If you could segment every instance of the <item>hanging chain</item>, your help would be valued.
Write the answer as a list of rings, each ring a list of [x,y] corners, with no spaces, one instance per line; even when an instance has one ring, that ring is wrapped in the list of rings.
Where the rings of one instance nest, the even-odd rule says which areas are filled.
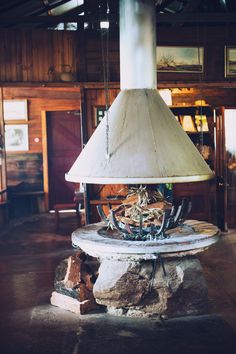
[[[202,109],[203,111],[202,105],[201,103],[199,115],[200,115],[201,129],[200,138],[200,142],[201,152],[203,149],[204,138],[203,131],[203,116]]]
[[[106,157],[108,160],[110,156],[109,149],[109,98],[109,91],[108,84],[110,75],[109,68],[109,32],[108,28],[106,29],[101,28],[100,24],[101,41],[102,56],[103,72],[104,90],[105,98],[106,114],[105,112],[106,126]],[[106,14],[108,15],[109,11],[109,6],[107,1],[106,8]],[[103,38],[106,34],[106,41],[104,44],[104,38]],[[101,24],[101,11],[100,13],[100,22]],[[107,17],[106,21],[108,22],[108,16]],[[99,7],[101,8],[100,4]]]

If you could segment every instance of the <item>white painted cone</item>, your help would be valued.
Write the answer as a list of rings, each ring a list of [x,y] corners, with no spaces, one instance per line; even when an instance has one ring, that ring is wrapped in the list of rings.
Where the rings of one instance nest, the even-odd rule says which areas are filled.
[[[168,183],[201,181],[213,178],[213,173],[195,146],[180,125],[157,91],[153,89],[136,89],[121,91],[110,108],[109,113],[109,160],[106,153],[106,118],[103,119],[83,150],[66,176],[66,181],[105,184],[114,184],[118,183],[131,184]]]

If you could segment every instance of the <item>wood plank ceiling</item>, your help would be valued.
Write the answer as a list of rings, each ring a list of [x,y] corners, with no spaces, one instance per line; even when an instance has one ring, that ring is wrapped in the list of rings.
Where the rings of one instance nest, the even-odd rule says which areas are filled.
[[[24,0],[9,0],[7,1],[1,1],[0,8],[0,28],[48,28],[52,28],[56,26],[60,23],[77,23],[81,29],[95,29],[99,28],[101,20],[109,20],[111,28],[118,28],[118,7],[119,0]],[[188,23],[200,23],[202,22],[215,24],[222,23],[231,23],[236,22],[236,0],[156,0],[157,24],[162,25],[162,24],[169,25],[178,22],[183,24]]]

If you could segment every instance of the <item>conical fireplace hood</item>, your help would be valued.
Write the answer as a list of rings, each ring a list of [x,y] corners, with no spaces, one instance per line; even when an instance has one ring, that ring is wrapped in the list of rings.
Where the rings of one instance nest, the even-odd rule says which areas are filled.
[[[108,120],[104,118],[97,128],[66,176],[66,181],[103,184],[134,184],[169,183],[201,181],[212,178],[213,174],[209,167],[161,97],[156,89],[156,64],[155,5],[155,0],[120,0],[120,55],[121,77],[121,91],[109,109]]]

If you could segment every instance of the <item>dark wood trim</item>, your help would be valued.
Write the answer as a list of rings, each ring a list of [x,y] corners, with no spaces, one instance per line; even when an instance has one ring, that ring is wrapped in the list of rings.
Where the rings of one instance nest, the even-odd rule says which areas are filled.
[[[225,137],[225,126],[224,107],[220,108],[216,108],[216,115],[215,119],[216,131],[216,166],[215,170],[216,176],[216,216],[217,224],[222,231],[228,231],[227,220],[227,185],[226,162]]]
[[[69,89],[71,91],[75,91],[79,88],[84,89],[91,89],[93,88],[104,89],[104,82],[83,82],[53,83],[49,83],[31,82],[33,83],[25,82],[1,82],[0,87],[15,88],[20,87],[32,89],[30,88],[36,88],[39,90],[44,90],[53,88],[55,90],[61,90],[65,88]],[[204,89],[211,88],[236,89],[236,78],[235,81],[230,81],[204,82],[195,81],[183,82],[183,80],[179,81],[160,81],[156,84],[158,89],[165,88],[199,88]],[[120,88],[120,82],[108,82],[108,88],[113,89]]]
[[[97,20],[98,16],[97,14],[91,14],[84,16],[73,15],[69,15],[65,14],[66,15],[48,16],[0,16],[0,23],[1,25],[6,24],[16,25],[20,24],[22,28],[27,24],[37,25],[41,24],[46,25],[56,25],[59,23],[67,23],[71,22],[83,24],[84,22],[88,22],[92,21]],[[118,13],[117,15],[111,14],[106,14],[106,15],[111,22],[113,22],[118,19]]]
[[[159,89],[162,88],[201,88],[199,89],[215,88],[213,89],[220,88],[229,89],[236,88],[236,81],[231,81],[211,82],[201,82],[197,81],[187,82],[183,82],[183,79],[182,81],[168,82],[159,81],[157,85]]]
[[[171,24],[176,23],[204,23],[208,24],[213,23],[235,23],[236,21],[236,14],[234,13],[195,13],[184,12],[175,14],[158,13],[156,17],[156,22],[158,26],[158,24],[169,23]]]
[[[35,16],[40,15],[46,13],[50,12],[49,11],[54,9],[57,8],[57,7],[69,2],[71,0],[62,0],[60,1],[59,1],[55,4],[50,5],[46,5],[46,2],[42,4],[43,6],[43,8],[39,10],[35,11],[29,14]]]
[[[185,13],[170,14],[162,13],[158,13],[156,17],[156,24],[169,24],[173,25],[175,23],[204,23],[208,24],[213,23],[236,23],[236,13],[195,13],[183,12]],[[22,26],[28,24],[34,24],[55,25],[62,22],[63,23],[74,22],[83,24],[85,21],[88,22],[92,21],[97,20],[97,14],[89,14],[84,16],[70,15],[46,16],[0,16],[0,25],[9,24],[16,25],[21,24]],[[118,21],[118,14],[109,13],[111,14],[106,14],[107,19],[112,22]]]

